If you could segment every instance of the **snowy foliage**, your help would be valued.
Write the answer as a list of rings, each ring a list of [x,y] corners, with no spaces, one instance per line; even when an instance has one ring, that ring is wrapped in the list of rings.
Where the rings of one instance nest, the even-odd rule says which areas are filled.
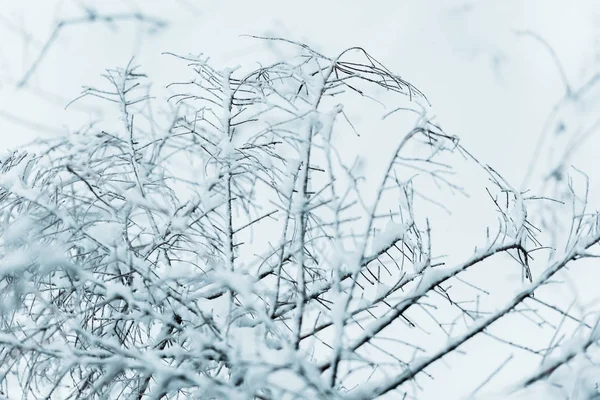
[[[575,259],[590,257],[600,238],[597,215],[575,211],[566,247],[546,263],[541,255],[534,275],[532,251],[543,249],[528,207],[538,199],[519,192],[490,167],[477,161],[458,141],[420,113],[413,129],[391,144],[395,150],[370,202],[361,193],[360,153],[347,166],[334,139],[352,134],[351,116],[345,114],[343,102],[353,96],[369,102],[383,92],[396,94],[401,101],[427,102],[423,94],[360,48],[351,48],[334,57],[326,57],[301,44],[289,43],[300,55],[246,73],[241,69],[216,69],[203,57],[178,57],[194,71],[194,80],[174,84],[168,118],[153,115],[145,76],[134,65],[106,72],[107,87],[85,89],[82,97],[97,97],[116,105],[120,125],[105,129],[95,125],[61,138],[38,142],[3,159],[0,186],[0,381],[5,395],[27,398],[96,399],[358,399],[418,397],[420,378],[430,379],[429,368],[474,339],[492,337],[493,323],[512,316],[527,318],[539,290]],[[425,202],[440,204],[444,191],[461,192],[455,177],[449,178],[454,159],[489,176],[490,205],[499,213],[470,255],[458,263],[442,263],[431,241],[435,224],[419,205]],[[591,357],[599,337],[597,321],[577,320],[576,336],[561,348],[538,352],[543,363],[511,391],[517,392],[563,369],[572,360],[583,366],[586,352]],[[479,304],[480,289],[460,276],[505,253],[511,256],[504,261],[522,270],[525,279],[497,308]],[[415,333],[433,325],[445,332],[444,340],[435,342]],[[516,334],[502,340],[518,350],[529,351]],[[586,394],[594,394],[593,378],[585,377]],[[565,318],[575,319],[566,311],[557,310]]]

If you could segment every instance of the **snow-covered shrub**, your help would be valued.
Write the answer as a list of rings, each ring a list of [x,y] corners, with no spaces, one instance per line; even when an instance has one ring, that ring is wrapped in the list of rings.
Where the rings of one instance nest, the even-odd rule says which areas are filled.
[[[404,101],[426,104],[424,94],[356,47],[331,58],[292,42],[300,55],[250,71],[215,68],[203,57],[180,57],[195,72],[192,80],[174,84],[169,113],[154,114],[146,88],[147,78],[135,67],[107,71],[107,88],[87,88],[83,93],[113,103],[119,114],[117,125],[106,121],[64,137],[40,142],[2,158],[0,233],[0,383],[8,398],[113,399],[365,399],[419,395],[420,376],[430,377],[429,368],[475,339],[494,337],[492,323],[515,316],[569,262],[586,256],[600,238],[596,215],[576,215],[566,248],[534,267],[531,252],[542,247],[528,212],[530,202],[540,200],[517,191],[494,170],[467,153],[455,136],[445,133],[422,113],[388,103],[387,122],[399,115],[415,115],[414,128],[385,139],[392,151],[381,176],[364,175],[364,154],[342,144],[355,138],[353,116],[346,112],[345,102]],[[461,192],[460,178],[450,174],[456,162],[489,178],[490,205],[499,213],[469,255],[442,262],[432,240],[436,222],[427,211],[432,207],[443,208],[447,193]],[[479,300],[483,290],[462,275],[506,253],[512,255],[501,262],[522,271],[525,279],[495,307]],[[589,349],[599,335],[597,324],[580,323],[580,340],[563,352],[556,352],[517,389],[546,377],[564,363]],[[518,331],[503,341],[520,350]],[[432,326],[441,328],[442,337],[424,333]]]

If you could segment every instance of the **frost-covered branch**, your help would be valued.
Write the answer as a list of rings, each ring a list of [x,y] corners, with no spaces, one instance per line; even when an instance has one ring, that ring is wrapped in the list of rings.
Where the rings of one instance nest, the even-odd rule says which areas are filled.
[[[406,108],[396,102],[412,102],[427,107],[426,97],[408,82],[387,69],[362,48],[351,48],[329,58],[302,44],[270,38],[295,50],[299,55],[258,68],[216,68],[203,56],[173,56],[189,65],[192,77],[169,85],[175,92],[161,117],[148,113],[148,103],[161,104],[148,94],[148,78],[132,62],[124,68],[105,71],[106,87],[86,87],[78,101],[107,101],[115,106],[115,117],[64,137],[39,142],[3,157],[0,181],[0,383],[4,392],[19,391],[23,398],[105,399],[255,398],[260,399],[371,398],[409,394],[422,376],[434,376],[430,367],[476,338],[493,339],[524,352],[530,348],[517,338],[492,331],[498,321],[515,317],[550,325],[549,318],[526,302],[575,260],[593,257],[598,236],[597,217],[576,206],[565,252],[555,251],[548,262],[533,257],[543,250],[544,232],[533,224],[531,202],[540,200],[518,191],[493,168],[479,161],[423,112],[398,137],[388,137],[390,153],[380,177],[366,175],[362,151],[351,151],[357,128],[350,106],[374,100],[391,103],[393,112],[382,110],[381,126],[368,126],[371,133],[386,126],[401,130],[394,118]],[[453,211],[447,196],[469,193],[460,183],[458,164],[482,174],[477,189],[497,217],[485,222],[486,230],[474,243],[464,243],[473,253],[457,252],[447,263],[438,244],[438,211]],[[515,293],[483,289],[473,276],[494,264],[522,271],[524,279]],[[579,319],[542,297],[537,303],[572,322]],[[504,306],[492,307],[486,300],[502,296]],[[529,351],[544,358],[553,350]]]

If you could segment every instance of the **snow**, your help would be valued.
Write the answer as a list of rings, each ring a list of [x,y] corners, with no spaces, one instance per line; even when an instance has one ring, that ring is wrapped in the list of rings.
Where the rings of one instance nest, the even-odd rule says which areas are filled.
[[[125,300],[128,304],[132,304],[135,302],[131,292],[130,288],[120,283],[106,282],[105,286],[107,301],[117,300],[122,299],[120,300]]]
[[[21,274],[27,269],[32,266],[33,260],[30,252],[25,248],[19,248],[9,253],[3,260],[0,264],[0,276],[3,277],[14,274]]]
[[[87,233],[97,240],[107,245],[116,245],[123,241],[123,229],[122,224],[116,221],[103,221],[91,226],[87,229]]]
[[[3,234],[2,239],[5,245],[10,246],[14,246],[27,243],[27,238],[37,225],[34,219],[28,216],[24,216],[19,218],[14,221],[5,229]]]
[[[373,254],[377,254],[391,247],[396,242],[402,240],[408,247],[414,247],[416,243],[409,230],[412,223],[412,221],[402,224],[396,223],[390,220],[387,223],[384,230],[375,236],[371,245],[371,250]]]
[[[364,300],[368,302],[363,304],[365,305],[370,303],[379,298],[380,298],[389,291],[392,287],[382,282],[378,281],[374,283],[376,284],[366,286],[366,290],[364,292]]]
[[[235,155],[234,150],[235,152],[235,148],[233,144],[229,139],[230,138],[225,137],[219,142],[218,146],[220,150],[219,154],[219,158],[220,157],[227,160],[232,160]]]

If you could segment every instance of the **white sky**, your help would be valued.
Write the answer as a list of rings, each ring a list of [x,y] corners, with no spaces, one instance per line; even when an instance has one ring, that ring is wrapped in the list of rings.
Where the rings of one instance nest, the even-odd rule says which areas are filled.
[[[89,120],[93,102],[83,102],[65,111],[65,104],[78,95],[82,86],[97,84],[104,69],[125,65],[132,55],[154,81],[158,92],[169,82],[177,80],[185,65],[160,53],[204,53],[223,66],[254,62],[270,56],[263,43],[239,36],[243,34],[276,35],[307,42],[323,53],[334,54],[350,46],[362,46],[384,64],[423,91],[433,105],[432,113],[447,132],[459,135],[464,145],[481,160],[491,165],[516,186],[520,185],[547,116],[566,91],[557,67],[546,47],[530,36],[518,35],[519,31],[530,31],[542,37],[551,45],[561,62],[570,85],[577,89],[600,68],[600,5],[597,1],[519,0],[442,1],[424,0],[375,0],[232,1],[156,0],[130,1],[0,0],[0,150],[12,148],[38,137],[45,137],[76,128]],[[454,398],[471,390],[508,355],[502,349],[478,350],[463,358],[454,355],[431,369],[437,378],[419,398]],[[152,35],[145,32],[147,25],[136,23],[118,23],[113,30],[102,24],[69,26],[62,30],[31,78],[28,87],[19,89],[15,85],[32,63],[58,19],[82,15],[84,5],[103,13],[136,10],[167,20],[170,26]],[[442,249],[470,252],[485,226],[479,217],[490,210],[482,188],[469,200],[447,199],[456,209],[455,214],[438,228]],[[563,111],[569,134],[590,125],[594,117],[591,109],[576,105]],[[577,166],[594,176],[599,140],[592,141],[573,159]],[[597,287],[586,271],[573,270],[573,281],[577,291],[586,299],[596,296]],[[379,140],[366,140],[356,145],[372,145],[366,152],[375,156],[385,148],[386,135],[402,135],[402,131],[383,133]],[[520,374],[516,365],[505,379],[504,384]],[[586,99],[589,108],[597,103],[594,91]],[[493,278],[482,276],[486,284],[505,284],[494,282],[500,273]],[[567,304],[572,293],[564,291]],[[536,340],[535,332],[524,333]],[[470,372],[448,373],[448,365],[454,371]],[[600,187],[598,183],[591,186],[596,192]],[[539,187],[539,177],[532,188]]]

